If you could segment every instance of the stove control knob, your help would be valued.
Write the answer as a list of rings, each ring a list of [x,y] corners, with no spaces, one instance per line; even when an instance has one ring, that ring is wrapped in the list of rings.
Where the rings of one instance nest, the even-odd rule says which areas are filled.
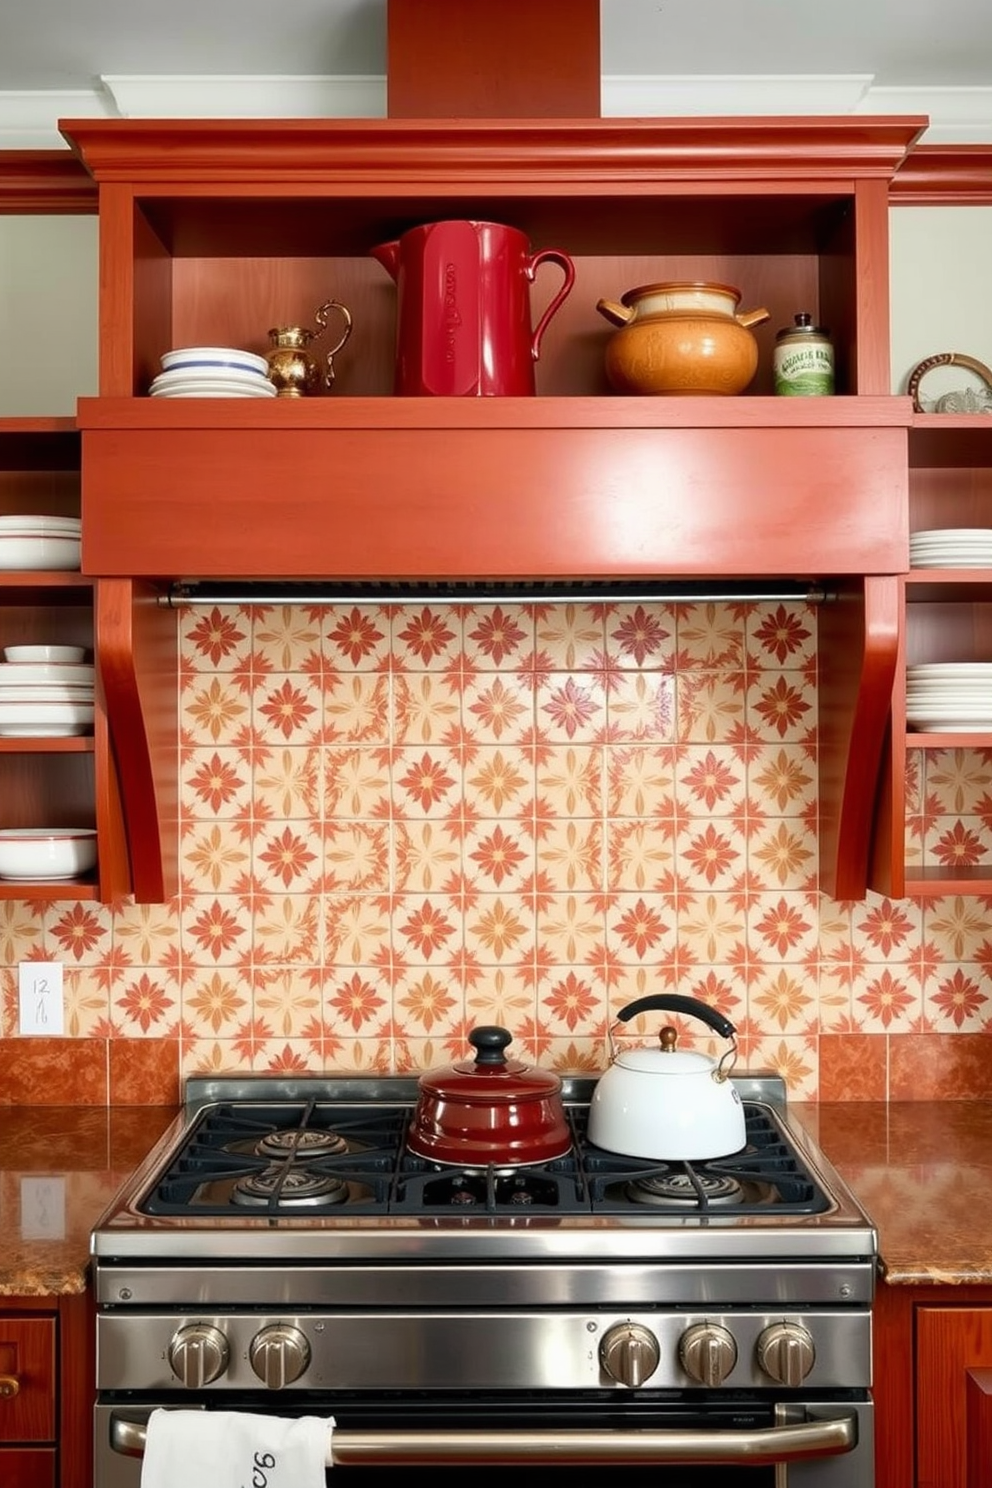
[[[659,1363],[660,1349],[654,1334],[640,1324],[628,1322],[611,1327],[602,1339],[599,1352],[601,1366],[609,1378],[630,1388],[637,1388],[653,1374]]]
[[[228,1343],[223,1333],[216,1327],[202,1322],[181,1327],[173,1337],[168,1350],[168,1359],[173,1372],[187,1389],[200,1389],[220,1377],[228,1367],[230,1355]]]
[[[724,1382],[732,1371],[737,1361],[737,1346],[731,1333],[725,1328],[716,1324],[702,1323],[689,1327],[679,1341],[679,1358],[685,1373],[694,1381],[708,1388],[716,1388]]]
[[[250,1363],[255,1373],[270,1390],[283,1388],[298,1380],[305,1373],[310,1361],[310,1346],[304,1334],[297,1328],[288,1324],[274,1324],[264,1328],[252,1340],[249,1353]]]
[[[798,1388],[812,1371],[815,1360],[815,1350],[812,1337],[806,1329],[797,1324],[782,1321],[767,1328],[759,1336],[757,1347],[757,1357],[759,1365],[763,1372],[776,1382],[788,1388]]]

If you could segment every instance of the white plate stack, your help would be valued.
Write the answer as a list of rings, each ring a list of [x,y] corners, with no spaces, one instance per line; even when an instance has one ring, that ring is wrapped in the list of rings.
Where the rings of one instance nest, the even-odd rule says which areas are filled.
[[[0,515],[0,571],[79,570],[81,549],[81,519],[76,517],[30,514],[24,515]]]
[[[20,663],[0,663],[0,737],[17,738],[62,737],[87,733],[93,728],[95,671],[93,664]]]
[[[917,731],[951,733],[992,731],[992,663],[970,662],[966,663],[934,663],[907,667],[907,692],[906,715],[909,726]]]
[[[992,567],[992,528],[949,528],[919,531],[911,534],[909,543],[911,567],[916,568],[973,568]]]
[[[161,356],[163,371],[152,381],[149,390],[151,396],[176,398],[203,397],[269,398],[276,396],[276,388],[268,378],[268,365],[264,357],[236,348],[212,347],[190,347],[175,349]]]

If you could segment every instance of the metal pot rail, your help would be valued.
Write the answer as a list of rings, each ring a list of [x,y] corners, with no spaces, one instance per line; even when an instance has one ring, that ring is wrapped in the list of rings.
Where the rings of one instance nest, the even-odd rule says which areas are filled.
[[[334,1429],[329,1438],[327,1467],[382,1467],[488,1465],[624,1465],[647,1464],[771,1466],[852,1452],[858,1442],[857,1419],[852,1412],[830,1418],[752,1430],[633,1430],[629,1432],[590,1430],[443,1431],[430,1434],[400,1430],[369,1431]],[[143,1457],[146,1426],[114,1416],[111,1421],[111,1443],[114,1451],[125,1456]]]

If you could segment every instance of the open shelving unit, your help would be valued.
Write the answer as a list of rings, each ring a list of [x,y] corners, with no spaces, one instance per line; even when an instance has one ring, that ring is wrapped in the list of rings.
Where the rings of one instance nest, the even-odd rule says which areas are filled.
[[[926,898],[947,894],[992,896],[992,850],[977,863],[937,862],[931,841],[911,846],[926,830],[923,798],[927,768],[941,751],[958,750],[987,752],[992,761],[992,732],[920,732],[906,726],[906,666],[923,662],[992,660],[992,569],[907,568],[900,578],[900,645],[893,690],[890,730],[885,750],[869,878],[869,886],[894,897]],[[992,415],[912,413],[908,437],[908,510],[910,531],[957,527],[992,528]],[[992,205],[992,147],[985,145],[919,146],[914,150],[892,180],[892,204],[961,208]]]

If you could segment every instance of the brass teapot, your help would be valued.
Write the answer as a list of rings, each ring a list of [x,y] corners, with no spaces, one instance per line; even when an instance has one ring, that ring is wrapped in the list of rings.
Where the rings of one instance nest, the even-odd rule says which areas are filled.
[[[289,326],[270,329],[268,333],[271,345],[266,355],[269,379],[277,389],[277,397],[298,398],[317,391],[322,385],[330,391],[335,377],[333,358],[343,348],[352,331],[352,317],[345,304],[333,299],[319,307],[315,314],[316,330],[301,326]],[[324,367],[308,350],[309,345],[325,332],[330,312],[338,314],[342,327],[338,342],[323,354]]]

